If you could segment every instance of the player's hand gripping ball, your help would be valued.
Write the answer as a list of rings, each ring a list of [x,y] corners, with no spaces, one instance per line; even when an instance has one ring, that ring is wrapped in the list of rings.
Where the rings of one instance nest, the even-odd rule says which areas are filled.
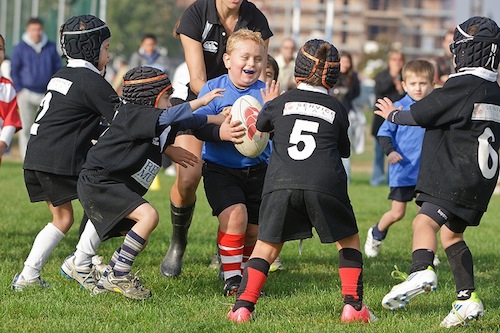
[[[249,95],[245,95],[237,99],[234,103],[231,110],[232,120],[235,121],[240,120],[245,129],[245,134],[242,138],[243,142],[235,144],[235,148],[243,155],[252,158],[259,156],[265,149],[269,141],[269,133],[259,132],[256,127],[256,123],[258,115],[262,107],[257,99]]]

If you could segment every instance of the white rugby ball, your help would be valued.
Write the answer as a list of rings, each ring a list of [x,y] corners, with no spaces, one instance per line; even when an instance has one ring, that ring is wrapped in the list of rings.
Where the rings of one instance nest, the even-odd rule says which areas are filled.
[[[262,107],[258,100],[252,96],[246,95],[237,99],[234,103],[231,109],[232,121],[241,121],[241,122],[245,129],[245,135],[242,137],[243,141],[242,143],[234,144],[236,149],[243,155],[252,158],[259,156],[265,149],[269,141],[269,133],[264,133],[257,131],[256,126],[257,117]]]

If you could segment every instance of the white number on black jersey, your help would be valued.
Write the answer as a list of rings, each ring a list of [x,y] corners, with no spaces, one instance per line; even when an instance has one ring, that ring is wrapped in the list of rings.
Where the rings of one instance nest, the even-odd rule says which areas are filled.
[[[289,143],[294,145],[288,148],[288,153],[291,158],[295,160],[304,160],[310,157],[313,153],[316,147],[316,142],[314,136],[310,134],[303,134],[306,133],[317,133],[319,128],[319,123],[305,120],[297,119],[295,122],[290,136]],[[304,146],[300,151],[297,144],[303,142]]]
[[[486,127],[484,131],[478,138],[479,145],[478,146],[478,164],[482,174],[486,179],[492,179],[495,175],[498,168],[499,158],[498,154],[493,147],[489,144],[489,139],[491,139],[491,142],[495,142],[495,138],[494,134],[490,128]],[[491,166],[488,165],[491,158]]]
[[[43,116],[45,115],[49,108],[50,102],[52,98],[52,93],[48,92],[44,97],[41,102],[40,105],[40,111],[37,116],[34,123],[33,124],[30,129],[30,134],[33,135],[37,135],[38,133],[39,124],[38,123]]]

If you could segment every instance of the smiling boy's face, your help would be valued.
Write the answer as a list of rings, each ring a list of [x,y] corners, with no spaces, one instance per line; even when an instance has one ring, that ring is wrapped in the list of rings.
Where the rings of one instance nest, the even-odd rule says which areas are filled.
[[[264,55],[265,54],[263,46],[251,40],[241,40],[235,44],[234,48],[231,52],[231,54],[225,53],[224,56],[224,62],[227,69],[229,77],[235,86],[243,89],[248,87],[257,81],[262,70]]]

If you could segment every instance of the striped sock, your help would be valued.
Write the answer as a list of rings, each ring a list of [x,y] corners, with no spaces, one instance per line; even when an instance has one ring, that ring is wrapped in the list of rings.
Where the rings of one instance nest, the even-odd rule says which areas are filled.
[[[113,253],[112,257],[105,270],[103,273],[103,277],[106,277],[109,273],[114,267],[119,256],[121,249],[121,247],[120,247]]]
[[[125,239],[121,247],[120,252],[113,268],[114,275],[118,277],[120,276],[124,276],[130,273],[133,263],[137,255],[144,249],[146,242],[147,241],[137,234],[132,230],[130,230],[125,237]]]
[[[350,248],[344,248],[339,251],[339,273],[341,284],[342,295],[344,299],[344,303],[352,305],[358,311],[362,308],[363,290],[363,278],[362,280],[363,266],[362,255],[360,251]]]
[[[113,254],[111,259],[104,271],[101,278],[100,279],[97,283],[96,286],[101,289],[104,289],[103,285],[103,281],[113,269],[118,259],[120,253],[121,247],[119,247]]]
[[[229,234],[219,231],[218,234],[218,246],[225,280],[234,276],[242,276],[241,268],[245,236],[244,234],[236,235],[238,234]]]
[[[245,265],[249,259],[252,253],[255,246],[255,245],[251,246],[244,246],[243,251],[242,263],[241,268],[242,274],[245,267]]]

